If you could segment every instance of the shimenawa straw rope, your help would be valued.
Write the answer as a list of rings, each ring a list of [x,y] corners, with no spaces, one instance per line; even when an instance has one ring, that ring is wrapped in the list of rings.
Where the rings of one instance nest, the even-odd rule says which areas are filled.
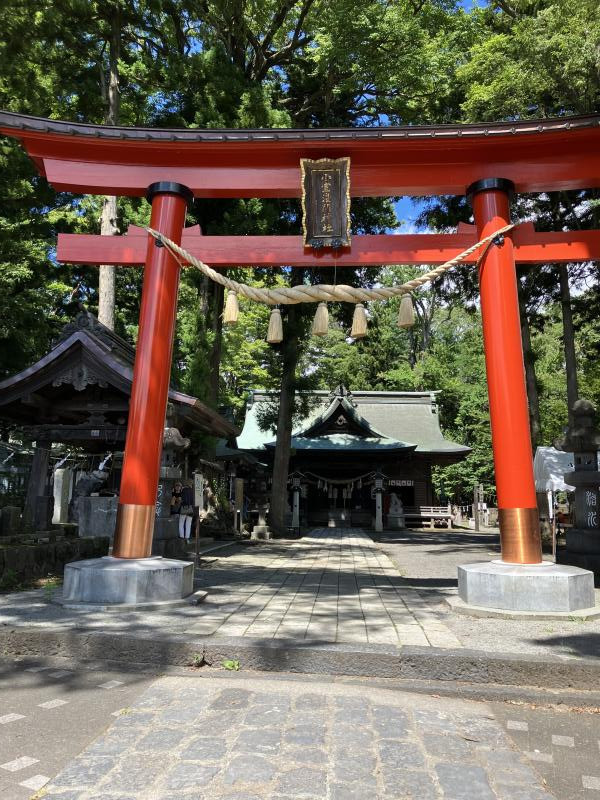
[[[501,228],[479,241],[440,266],[399,286],[392,287],[362,288],[345,285],[300,285],[292,287],[279,287],[270,289],[249,286],[231,279],[208,266],[162,234],[148,227],[146,231],[170,251],[182,267],[192,265],[212,280],[224,286],[228,289],[251,300],[269,305],[294,304],[305,302],[336,302],[361,303],[367,301],[379,301],[406,294],[440,276],[455,266],[481,247],[485,245],[485,249],[478,258],[477,266],[493,242],[504,234],[515,228],[514,223]]]

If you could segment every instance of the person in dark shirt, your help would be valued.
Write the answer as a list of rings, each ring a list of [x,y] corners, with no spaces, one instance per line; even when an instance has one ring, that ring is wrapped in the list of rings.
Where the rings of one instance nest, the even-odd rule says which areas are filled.
[[[172,493],[171,504],[171,514],[179,514],[181,505],[182,491],[182,486],[181,482],[176,482],[173,487]]]

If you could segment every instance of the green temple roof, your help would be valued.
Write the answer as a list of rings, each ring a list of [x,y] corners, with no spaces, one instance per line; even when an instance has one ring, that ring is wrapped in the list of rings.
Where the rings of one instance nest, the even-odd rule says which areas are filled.
[[[446,462],[462,459],[470,452],[470,448],[446,439],[441,432],[435,392],[391,392],[357,391],[351,393],[341,385],[334,392],[318,391],[310,393],[310,412],[294,427],[292,446],[297,450],[322,450],[334,449],[391,451],[412,449],[418,454],[438,456]],[[248,398],[245,422],[237,442],[240,449],[258,452],[273,448],[275,433],[274,429],[262,430],[260,422],[266,409],[277,399],[277,393],[254,389]],[[334,432],[336,416],[344,417],[344,431]]]
[[[415,445],[396,441],[396,440],[378,437],[365,437],[349,434],[327,434],[317,437],[293,436],[291,442],[291,447],[298,451],[331,451],[378,452],[410,451],[415,449]],[[266,448],[275,448],[275,441],[266,444]]]

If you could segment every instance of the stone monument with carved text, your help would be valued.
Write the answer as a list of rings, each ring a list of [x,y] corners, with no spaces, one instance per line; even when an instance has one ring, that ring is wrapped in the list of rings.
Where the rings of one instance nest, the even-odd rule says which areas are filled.
[[[597,584],[600,577],[600,473],[598,469],[598,451],[600,447],[600,430],[595,426],[596,409],[590,401],[581,398],[573,405],[573,421],[568,427],[563,437],[555,442],[557,449],[574,453],[574,471],[564,474],[565,483],[575,487],[575,525],[566,533],[566,552],[561,555],[561,561],[593,571]]]

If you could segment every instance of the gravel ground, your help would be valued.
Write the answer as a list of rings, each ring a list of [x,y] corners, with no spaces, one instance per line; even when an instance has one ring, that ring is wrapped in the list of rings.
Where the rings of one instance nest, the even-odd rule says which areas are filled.
[[[456,593],[458,565],[497,558],[500,551],[497,532],[476,533],[471,531],[437,529],[435,530],[384,532],[380,546],[396,565],[408,587],[416,588],[431,598],[432,603],[443,615],[444,623],[457,637],[466,648],[495,652],[595,658],[600,656],[600,619],[582,622],[568,620],[552,621],[485,619],[464,616],[451,612],[443,598]],[[600,590],[596,589],[596,604],[600,606]]]

